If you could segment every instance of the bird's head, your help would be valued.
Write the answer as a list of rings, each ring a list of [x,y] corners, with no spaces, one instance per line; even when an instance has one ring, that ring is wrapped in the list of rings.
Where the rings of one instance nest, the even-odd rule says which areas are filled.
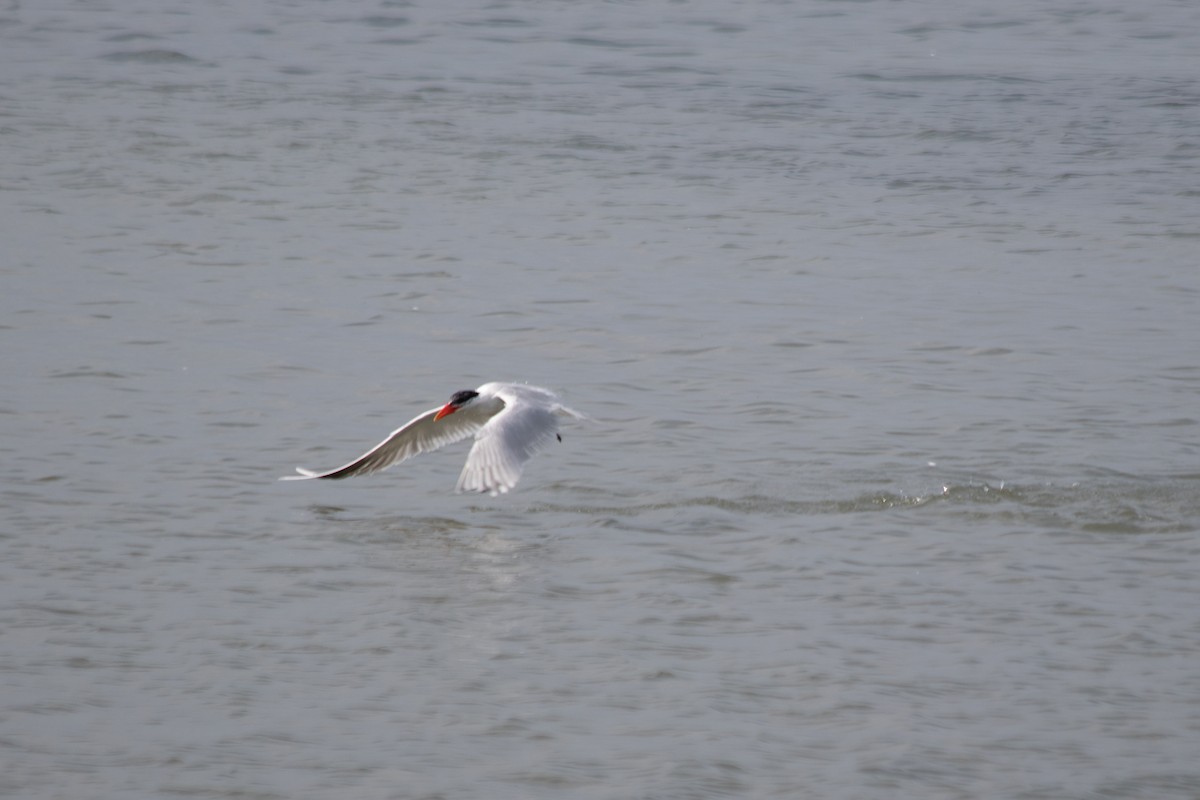
[[[434,420],[439,420],[459,410],[473,402],[479,395],[478,391],[470,390],[463,390],[454,393],[447,404],[441,408],[435,416]]]

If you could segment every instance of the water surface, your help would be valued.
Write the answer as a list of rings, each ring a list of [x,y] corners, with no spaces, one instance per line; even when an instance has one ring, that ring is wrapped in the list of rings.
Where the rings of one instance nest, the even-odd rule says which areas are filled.
[[[1185,3],[1024,3],[998,8],[946,3],[425,4],[255,2],[220,8],[175,3],[8,7],[0,16],[4,352],[0,582],[0,793],[14,797],[697,798],[1195,798],[1197,794],[1200,476],[1196,155],[1198,10]],[[292,467],[340,465],[419,412],[490,379],[550,385],[597,422],[564,428],[563,442],[532,462],[517,492],[497,499],[452,495],[465,444],[359,481],[277,484]]]

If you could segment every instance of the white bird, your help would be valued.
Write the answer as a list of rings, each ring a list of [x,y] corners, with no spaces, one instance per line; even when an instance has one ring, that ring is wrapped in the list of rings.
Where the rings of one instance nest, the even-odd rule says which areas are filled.
[[[297,466],[298,475],[283,477],[279,480],[340,479],[377,472],[419,454],[433,451],[473,435],[475,439],[457,483],[456,492],[489,492],[493,497],[516,486],[526,462],[552,439],[562,440],[558,432],[558,415],[587,420],[585,415],[564,406],[553,392],[543,388],[521,384],[490,382],[476,389],[455,392],[444,406],[432,409],[416,417],[359,458],[341,467],[321,473]]]

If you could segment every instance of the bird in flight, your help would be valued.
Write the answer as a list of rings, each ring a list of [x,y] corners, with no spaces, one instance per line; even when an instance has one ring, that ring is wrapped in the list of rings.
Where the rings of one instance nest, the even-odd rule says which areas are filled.
[[[446,404],[423,413],[392,433],[368,452],[346,465],[324,472],[297,467],[298,475],[283,477],[279,480],[341,479],[378,472],[416,455],[436,450],[474,435],[475,440],[456,486],[458,492],[488,492],[493,496],[507,492],[517,484],[526,462],[552,439],[562,440],[558,430],[558,417],[567,416],[577,419],[588,419],[584,415],[563,405],[555,394],[547,389],[522,384],[491,382],[474,389],[455,392]]]

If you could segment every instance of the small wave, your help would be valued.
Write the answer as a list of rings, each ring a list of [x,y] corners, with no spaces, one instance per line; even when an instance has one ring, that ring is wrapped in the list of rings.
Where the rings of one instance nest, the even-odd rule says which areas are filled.
[[[1200,497],[1194,480],[1182,479],[1143,482],[1137,481],[1109,482],[1094,485],[1074,484],[1065,486],[975,482],[942,485],[929,491],[910,493],[888,491],[868,492],[842,498],[797,499],[755,494],[739,497],[701,496],[641,503],[568,505],[541,502],[529,510],[533,512],[564,513],[624,518],[692,508],[713,508],[739,515],[761,515],[799,517],[885,513],[934,515],[943,521],[959,518],[963,524],[1006,523],[1022,527],[1121,534],[1195,531],[1200,525]]]
[[[135,63],[159,65],[164,64],[200,64],[199,60],[178,51],[163,49],[146,49],[131,51],[120,51],[107,54],[102,57],[108,61],[120,63]]]

